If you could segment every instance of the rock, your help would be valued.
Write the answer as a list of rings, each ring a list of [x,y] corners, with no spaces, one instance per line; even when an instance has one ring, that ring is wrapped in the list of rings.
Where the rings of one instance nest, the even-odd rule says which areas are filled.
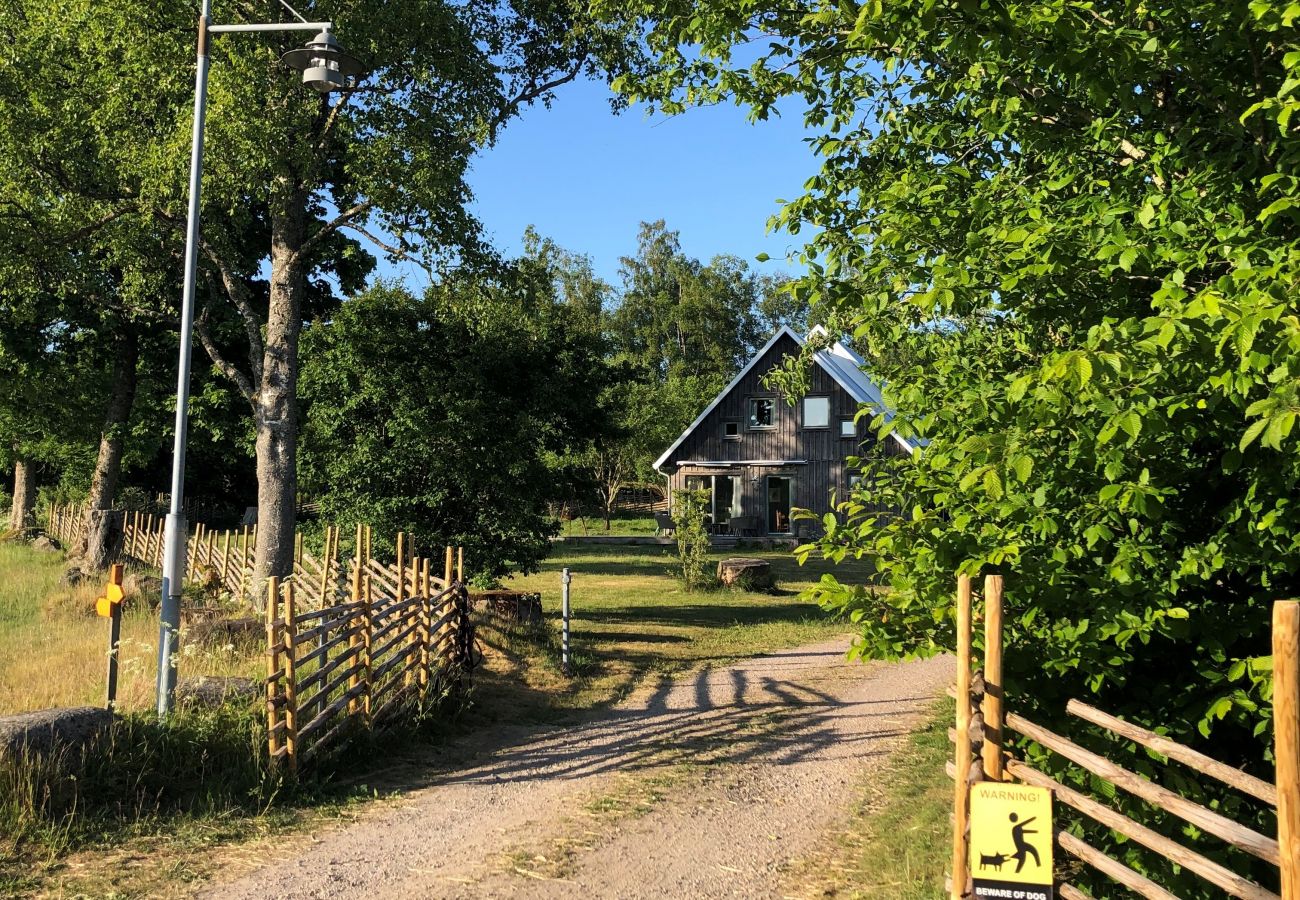
[[[45,534],[40,534],[31,543],[32,549],[41,552],[56,552],[61,549],[57,541]]]
[[[723,585],[750,591],[773,591],[776,586],[770,563],[765,560],[753,558],[730,558],[718,562],[717,577]]]
[[[82,568],[82,564],[78,561],[71,564],[65,571],[61,579],[60,584],[64,586],[74,587],[92,579],[94,574],[89,572]]]
[[[506,590],[488,590],[469,594],[469,601],[476,608],[480,607],[490,615],[513,622],[534,624],[542,621],[543,614],[540,594]]]
[[[215,619],[194,622],[186,628],[183,637],[188,642],[198,644],[228,644],[245,645],[261,639],[264,635],[265,625],[260,619],[250,618]]]
[[[125,576],[123,588],[126,602],[131,603],[143,602],[148,604],[149,608],[156,608],[161,602],[162,581],[161,577],[144,573],[130,573]]]
[[[73,707],[48,709],[15,715],[0,717],[0,758],[16,756],[24,753],[48,753],[55,748],[77,748],[89,741],[113,721],[113,715],[109,710],[95,707]]]
[[[250,703],[258,694],[258,683],[250,678],[235,676],[201,676],[179,678],[176,689],[176,700],[178,705],[187,706],[213,707],[228,703]]]

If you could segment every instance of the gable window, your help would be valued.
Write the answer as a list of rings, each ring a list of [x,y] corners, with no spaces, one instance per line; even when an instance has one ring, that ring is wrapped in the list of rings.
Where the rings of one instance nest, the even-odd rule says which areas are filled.
[[[846,438],[853,438],[857,436],[856,421],[852,418],[841,419],[840,426],[840,436]]]
[[[775,427],[774,421],[775,403],[774,398],[750,398],[748,405],[748,425],[751,430],[771,429]]]
[[[829,396],[808,396],[803,399],[803,425],[804,429],[817,428],[829,428],[830,404]]]
[[[741,423],[737,420],[732,420],[723,422],[723,439],[731,441],[739,440],[741,435],[740,428]]]

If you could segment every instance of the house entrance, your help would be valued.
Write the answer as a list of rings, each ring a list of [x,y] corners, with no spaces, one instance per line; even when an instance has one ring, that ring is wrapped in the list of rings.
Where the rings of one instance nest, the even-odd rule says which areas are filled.
[[[770,534],[790,534],[791,477],[785,476],[768,476],[767,481],[767,529]]]

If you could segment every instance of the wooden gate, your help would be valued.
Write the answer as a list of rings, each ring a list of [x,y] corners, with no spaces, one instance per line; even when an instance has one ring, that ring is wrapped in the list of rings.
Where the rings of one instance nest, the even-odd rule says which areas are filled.
[[[983,668],[976,670],[972,664],[972,586],[970,576],[958,576],[956,598],[957,658],[955,757],[947,769],[955,781],[952,870],[948,891],[952,900],[969,897],[973,889],[969,867],[970,785],[980,781],[1011,781],[1050,789],[1057,802],[1191,872],[1230,895],[1245,900],[1300,900],[1300,601],[1277,601],[1273,614],[1274,713],[1276,769],[1274,783],[1266,782],[1153,732],[1072,699],[1066,713],[1184,764],[1277,810],[1276,836],[1262,834],[1177,794],[1005,708],[1002,674],[1003,578],[987,575],[982,596],[985,632]],[[1281,896],[1017,759],[1006,752],[1006,734],[1016,733],[1111,785],[1279,869]],[[1152,900],[1176,900],[1173,894],[1150,879],[1064,830],[1058,830],[1054,837],[1061,851],[1142,897]],[[1064,900],[1088,900],[1089,895],[1069,883],[1058,883],[1058,893]]]

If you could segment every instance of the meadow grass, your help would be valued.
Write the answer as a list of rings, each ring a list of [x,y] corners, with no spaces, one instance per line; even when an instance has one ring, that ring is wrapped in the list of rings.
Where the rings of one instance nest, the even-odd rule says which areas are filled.
[[[94,599],[103,593],[106,580],[97,579],[71,587],[59,584],[67,562],[61,553],[40,553],[21,542],[0,543],[0,714],[66,706],[104,705],[108,632],[107,620],[94,615]],[[153,709],[155,698],[158,619],[146,597],[130,596],[124,609],[119,654],[118,708],[124,711]],[[186,647],[181,658],[182,671],[201,672],[206,675],[259,675],[260,651],[220,645],[208,648]]]

